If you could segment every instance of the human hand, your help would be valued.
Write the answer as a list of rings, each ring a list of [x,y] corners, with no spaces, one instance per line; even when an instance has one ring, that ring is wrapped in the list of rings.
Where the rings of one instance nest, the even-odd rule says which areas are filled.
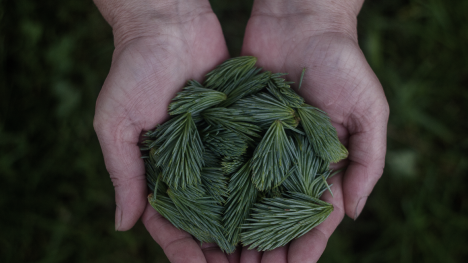
[[[115,220],[115,230],[125,231],[131,228],[140,217],[150,234],[162,248],[171,262],[228,262],[228,258],[216,245],[204,244],[203,249],[188,233],[177,229],[150,206],[147,201],[147,190],[144,165],[138,145],[141,133],[154,128],[158,124],[163,123],[167,117],[167,107],[171,100],[189,78],[201,81],[206,73],[228,58],[228,53],[219,23],[208,2],[203,0],[180,1],[176,0],[160,1],[121,0],[117,1],[96,0],[96,4],[105,18],[113,28],[115,40],[115,48],[110,71],[97,100],[94,126],[102,148],[106,166],[115,188],[116,209]]]
[[[306,102],[327,112],[331,119],[341,141],[349,150],[349,158],[332,166],[336,169],[347,167],[345,172],[332,177],[329,181],[332,185],[333,197],[327,192],[323,195],[322,199],[334,205],[334,211],[326,221],[305,235],[293,241],[287,246],[263,253],[243,248],[241,255],[241,262],[316,262],[324,251],[328,239],[346,214],[355,220],[361,212],[368,197],[383,171],[386,148],[386,131],[389,109],[382,87],[366,60],[357,43],[356,18],[362,4],[361,0],[333,2],[313,0],[309,1],[257,0],[254,4],[251,17],[248,23],[244,40],[243,55],[257,56],[259,65],[274,72],[290,72],[288,79],[298,81],[303,68],[307,67],[300,94],[305,98]]]

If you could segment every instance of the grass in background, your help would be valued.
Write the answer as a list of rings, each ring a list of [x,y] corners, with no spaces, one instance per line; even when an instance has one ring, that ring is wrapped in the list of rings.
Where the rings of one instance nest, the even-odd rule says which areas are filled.
[[[109,68],[113,48],[111,31],[91,1],[46,1],[19,0],[0,3],[0,180],[0,262],[167,262],[162,252],[140,223],[129,232],[115,232],[113,224],[114,210],[113,188],[106,172],[100,148],[92,127],[95,100]],[[321,262],[460,262],[468,257],[468,195],[466,190],[468,167],[468,47],[468,1],[392,1],[366,2],[359,18],[360,45],[383,85],[390,104],[391,112],[388,135],[387,165],[384,175],[371,196],[363,213],[356,222],[347,218],[331,238]],[[244,31],[252,3],[246,0],[233,3],[219,0],[211,2],[220,19],[232,56],[239,55]]]

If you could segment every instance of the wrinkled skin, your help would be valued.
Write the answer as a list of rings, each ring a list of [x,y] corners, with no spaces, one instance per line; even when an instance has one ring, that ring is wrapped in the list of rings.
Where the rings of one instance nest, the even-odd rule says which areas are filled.
[[[151,235],[162,248],[171,262],[228,262],[227,257],[215,246],[206,243],[202,248],[188,233],[177,229],[153,209],[147,202],[147,190],[144,167],[138,144],[143,131],[149,130],[168,119],[167,107],[171,100],[189,78],[202,81],[205,74],[229,57],[219,22],[209,7],[200,9],[186,14],[179,14],[171,18],[171,22],[157,21],[157,26],[147,30],[145,36],[118,38],[110,71],[97,100],[94,124],[103,152],[106,166],[115,188],[116,210],[116,230],[125,231],[131,228],[140,217]]]
[[[114,27],[116,47],[110,71],[97,101],[94,125],[103,151],[105,162],[115,188],[116,207],[116,230],[127,231],[141,218],[152,237],[160,245],[171,262],[316,262],[322,253],[330,236],[345,215],[356,218],[361,211],[367,197],[382,173],[384,163],[386,128],[389,110],[381,85],[367,63],[357,43],[355,30],[343,30],[314,23],[315,18],[309,14],[278,16],[254,9],[246,31],[242,55],[252,55],[258,57],[258,65],[275,72],[289,72],[288,80],[298,81],[303,67],[307,69],[300,93],[308,103],[324,110],[329,114],[341,140],[349,150],[349,159],[336,164],[335,168],[347,167],[346,172],[329,179],[335,196],[325,193],[322,199],[333,204],[335,210],[325,222],[302,237],[291,242],[288,246],[262,253],[253,250],[239,249],[231,255],[224,255],[215,244],[206,244],[202,246],[187,233],[177,229],[148,205],[144,167],[138,145],[142,132],[153,128],[167,119],[167,105],[188,79],[203,80],[203,75],[228,58],[228,54],[219,23],[209,7],[205,5],[185,13],[167,14],[146,26],[139,27],[144,34],[118,34]]]
[[[279,15],[264,9],[254,9],[247,27],[243,48],[243,55],[255,55],[258,59],[259,65],[274,72],[289,72],[288,80],[299,82],[301,71],[305,67],[306,71],[299,94],[305,98],[306,102],[327,112],[331,119],[341,141],[349,150],[349,158],[331,166],[336,169],[346,168],[344,173],[340,173],[329,180],[332,185],[333,197],[327,192],[323,195],[322,199],[334,205],[334,211],[326,221],[305,235],[293,241],[285,247],[278,248],[272,251],[261,253],[242,249],[241,262],[295,262],[316,262],[324,251],[328,239],[346,214],[355,220],[360,213],[368,197],[383,171],[386,148],[386,132],[389,110],[383,90],[377,78],[371,69],[358,45],[355,29],[351,28],[348,30],[319,23],[317,18],[308,13]]]

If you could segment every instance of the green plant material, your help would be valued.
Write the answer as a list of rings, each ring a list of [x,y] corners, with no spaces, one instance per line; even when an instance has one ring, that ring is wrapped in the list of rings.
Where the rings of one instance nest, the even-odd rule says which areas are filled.
[[[259,126],[263,129],[268,129],[275,120],[280,120],[284,123],[290,126],[295,127],[299,124],[299,118],[297,118],[294,109],[288,106],[284,103],[279,101],[269,94],[265,93],[258,93],[258,94],[247,97],[236,102],[231,108],[240,109],[244,115],[252,117],[255,124]]]
[[[323,222],[330,214],[334,210],[332,205],[313,197],[300,193],[290,192],[282,197],[264,198],[261,203],[255,203],[252,215],[242,226],[241,241],[244,246],[261,251],[271,250],[284,245],[308,232],[313,228]]]
[[[270,79],[271,72],[267,71],[259,74],[256,74],[262,69],[252,69],[246,76],[239,81],[239,83],[234,82],[231,86],[233,87],[232,90],[227,91],[228,98],[224,101],[219,104],[220,107],[227,107],[231,105],[241,99],[249,95],[256,93],[264,88],[267,84]]]
[[[252,159],[252,171],[253,169],[252,181],[258,190],[263,191],[279,186],[287,177],[292,161],[295,159],[296,151],[294,144],[291,138],[287,136],[284,129],[284,125],[281,121],[277,120],[272,123],[272,124],[255,150]]]
[[[219,165],[220,160],[215,153],[212,152],[209,148],[205,148],[204,154],[203,158],[205,167],[218,167]]]
[[[209,149],[216,155],[220,157],[227,156],[232,157],[236,157],[241,155],[245,153],[247,149],[248,145],[246,141],[238,133],[228,130],[224,128],[209,129],[213,127],[211,126],[203,132],[203,142],[205,146]]]
[[[224,205],[225,199],[228,195],[227,182],[228,178],[224,175],[222,169],[217,167],[205,167],[202,169],[201,176],[202,184],[208,195],[218,202],[219,205]]]
[[[256,59],[250,56],[228,60],[207,75],[206,88],[196,81],[189,81],[186,87],[178,93],[169,107],[169,111],[173,118],[146,134],[144,154],[148,185],[153,192],[149,198],[151,205],[177,227],[186,231],[202,242],[216,242],[224,252],[230,253],[240,241],[251,248],[270,250],[285,244],[302,235],[323,221],[333,211],[333,206],[318,199],[330,187],[325,180],[332,175],[328,168],[329,162],[346,156],[346,150],[339,142],[334,129],[325,113],[306,104],[290,87],[291,82],[286,82],[282,73],[263,72],[254,66]]]
[[[246,160],[243,156],[239,156],[233,157],[227,156],[222,159],[221,165],[223,172],[225,175],[229,175],[235,172],[241,167],[245,164]]]
[[[225,100],[228,97],[224,93],[214,90],[196,86],[186,86],[182,91],[177,94],[173,101],[169,106],[169,115],[176,115],[186,113],[188,112],[194,114],[198,113],[206,109],[216,105]],[[191,83],[196,81],[192,81]]]
[[[176,189],[180,187],[184,188],[188,186],[200,183],[200,174],[203,164],[203,159],[204,147],[201,140],[196,126],[189,112],[184,114],[177,116],[157,128],[154,136],[158,138],[147,147],[151,148],[155,147],[154,158],[156,161],[155,166],[162,168],[162,180],[172,188]]]
[[[223,227],[221,223],[221,219],[223,207],[216,202],[212,197],[208,196],[199,188],[191,186],[184,189],[174,190],[170,189],[166,190],[168,195],[184,218],[188,219],[193,224],[207,232],[211,239],[199,240],[203,242],[216,242],[224,252],[232,253],[235,247],[229,244],[229,243],[224,236],[223,231]],[[197,195],[201,193],[201,197]]]
[[[179,210],[171,199],[166,193],[168,189],[166,184],[161,181],[160,177],[158,177],[155,183],[154,193],[150,194],[148,197],[149,204],[164,217],[170,221],[176,228],[181,229],[195,236],[200,240],[204,242],[212,242],[214,241],[210,234],[198,225],[192,223],[190,219],[181,214]]]
[[[228,59],[206,75],[205,87],[218,90],[227,94],[229,94],[223,91],[228,84],[238,81],[248,72],[253,69],[257,59],[252,56],[244,56]]]
[[[260,137],[257,132],[259,132],[262,130],[256,125],[252,124],[253,120],[251,117],[243,115],[241,110],[229,108],[224,108],[218,107],[214,108],[208,109],[202,112],[202,116],[207,123],[215,128],[223,128],[238,134],[245,140],[252,140],[251,137]]]
[[[251,180],[251,161],[249,160],[235,173],[231,176],[228,187],[230,193],[225,205],[225,209],[223,219],[226,237],[231,244],[236,245],[239,241],[241,231],[240,227],[245,221],[249,215],[251,209],[257,198],[258,191],[252,183]]]
[[[336,130],[332,125],[329,118],[326,113],[316,108],[306,104],[304,104],[300,107],[296,109],[301,120],[301,124],[309,140],[312,144],[316,154],[326,161],[335,163],[347,157],[348,153],[347,149],[339,141]]]
[[[304,103],[304,99],[297,94],[292,90],[290,86],[294,82],[287,82],[281,77],[288,74],[286,73],[276,73],[271,75],[271,79],[268,83],[267,90],[280,101],[285,104],[291,107],[300,107]],[[301,77],[299,87],[302,82],[303,75]]]
[[[326,181],[331,176],[331,171],[328,167],[328,163],[314,154],[314,149],[305,136],[299,135],[295,135],[295,141],[297,152],[295,164],[297,164],[291,170],[291,174],[282,184],[285,188],[287,190],[291,192],[296,192],[308,195],[312,197],[319,198],[327,189],[331,192],[330,187]]]

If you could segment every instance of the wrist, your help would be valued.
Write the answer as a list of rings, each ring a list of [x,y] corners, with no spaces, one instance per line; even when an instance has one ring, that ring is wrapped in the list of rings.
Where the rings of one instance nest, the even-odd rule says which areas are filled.
[[[317,33],[333,32],[344,33],[350,35],[354,38],[357,38],[357,16],[363,4],[364,0],[255,0],[252,12],[252,17],[257,16],[264,16],[275,17],[285,19],[291,18],[296,20],[300,18],[306,23],[310,32]]]
[[[113,29],[115,47],[120,46],[134,39],[145,37],[153,37],[162,33],[170,27],[179,25],[203,14],[212,13],[208,0],[93,0],[105,19]]]

